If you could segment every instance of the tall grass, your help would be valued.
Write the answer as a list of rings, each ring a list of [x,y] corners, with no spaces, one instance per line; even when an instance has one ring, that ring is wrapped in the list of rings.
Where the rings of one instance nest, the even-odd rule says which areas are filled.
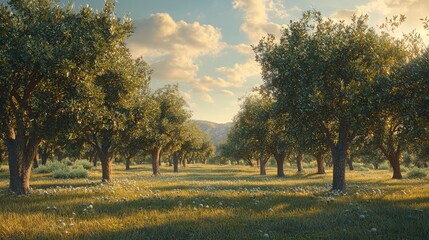
[[[101,169],[97,167],[89,172],[88,179],[54,179],[42,174],[34,174],[32,178],[33,194],[22,198],[7,194],[8,172],[0,173],[0,220],[0,239],[265,239],[358,239],[429,239],[429,181],[427,177],[420,179],[391,180],[391,171],[347,171],[348,190],[347,194],[329,194],[332,177],[332,169],[326,175],[315,175],[316,168],[307,169],[307,175],[297,177],[294,169],[286,169],[286,178],[276,178],[276,168],[267,167],[267,176],[258,176],[258,168],[238,166],[191,165],[187,168],[181,168],[179,174],[172,174],[172,168],[163,166],[161,177],[152,177],[149,165],[138,165],[126,172],[123,166],[114,166],[112,184],[100,183]]]

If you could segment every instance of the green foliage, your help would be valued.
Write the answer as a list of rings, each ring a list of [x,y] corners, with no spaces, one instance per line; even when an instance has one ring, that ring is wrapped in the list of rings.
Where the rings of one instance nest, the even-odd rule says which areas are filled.
[[[84,169],[82,165],[78,165],[72,167],[54,170],[52,173],[53,178],[67,179],[80,178],[87,178],[88,176],[88,171],[85,169]]]
[[[78,160],[76,161],[75,161],[74,165],[75,167],[80,166],[82,166],[84,169],[89,170],[93,167],[93,164],[87,160]]]
[[[410,178],[425,178],[428,174],[428,173],[427,169],[419,168],[414,168],[410,170],[407,175],[409,179]]]
[[[388,170],[392,167],[389,166],[391,165],[387,163],[383,163],[379,165],[378,170]]]
[[[91,168],[92,164],[87,161],[83,160],[79,160],[74,163],[76,164],[69,165],[64,162],[55,161],[53,162],[49,162],[45,165],[39,166],[39,168],[35,169],[35,172],[40,174],[43,173],[52,173],[53,178],[64,178],[62,179],[71,178],[85,178],[89,175],[87,170]],[[89,167],[88,165],[87,163],[89,163]]]
[[[40,166],[36,169],[35,170],[36,173],[51,173],[55,171],[62,171],[67,169],[68,167],[68,165],[62,162],[56,161],[52,161],[54,162],[48,162],[46,165],[42,165]]]

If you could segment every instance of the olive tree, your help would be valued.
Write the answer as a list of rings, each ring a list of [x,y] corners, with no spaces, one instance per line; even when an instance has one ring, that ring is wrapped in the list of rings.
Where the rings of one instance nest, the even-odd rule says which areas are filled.
[[[20,194],[29,194],[31,164],[37,152],[37,147],[46,134],[55,134],[56,130],[68,126],[69,115],[80,106],[84,99],[82,95],[99,75],[105,72],[103,55],[122,42],[131,33],[132,25],[129,20],[119,20],[114,17],[114,6],[110,1],[106,2],[103,11],[95,12],[89,7],[84,7],[77,12],[71,7],[62,7],[54,0],[33,1],[25,0],[10,0],[7,5],[0,5],[0,60],[1,118],[7,144],[10,170],[10,191]]]
[[[256,59],[262,66],[262,77],[267,88],[271,89],[283,112],[287,113],[294,124],[303,128],[318,129],[326,146],[330,149],[333,161],[333,179],[332,190],[346,191],[345,168],[348,149],[353,139],[360,135],[364,135],[371,120],[377,110],[374,103],[377,93],[373,88],[378,78],[388,76],[393,68],[389,53],[397,49],[386,45],[377,32],[369,26],[367,16],[353,17],[350,24],[324,19],[319,12],[310,11],[304,13],[300,20],[291,22],[283,31],[280,41],[276,42],[274,37],[270,35],[262,39],[258,45],[254,47]]]

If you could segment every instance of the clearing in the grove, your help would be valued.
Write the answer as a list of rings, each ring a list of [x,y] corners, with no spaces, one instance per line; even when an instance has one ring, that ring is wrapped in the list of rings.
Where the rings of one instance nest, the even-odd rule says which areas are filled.
[[[332,175],[331,169],[324,175],[311,174],[317,169],[307,169],[306,175],[296,175],[294,168],[286,169],[286,178],[275,178],[275,168],[268,168],[267,176],[259,176],[257,168],[232,165],[192,165],[177,174],[168,173],[166,168],[162,177],[152,177],[149,165],[137,165],[127,171],[119,165],[113,168],[113,182],[108,184],[99,182],[101,167],[91,170],[89,178],[81,180],[55,180],[48,174],[32,174],[32,194],[20,197],[9,194],[7,190],[9,180],[7,171],[0,173],[1,202],[0,209],[0,239],[429,239],[429,178],[420,179],[391,180],[391,172],[387,170],[347,171],[348,190],[346,194],[329,193]]]

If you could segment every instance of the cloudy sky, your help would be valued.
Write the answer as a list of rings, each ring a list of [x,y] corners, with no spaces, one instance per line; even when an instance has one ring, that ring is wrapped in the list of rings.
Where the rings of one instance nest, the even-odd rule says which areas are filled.
[[[143,56],[151,65],[154,70],[151,86],[155,88],[168,84],[178,84],[193,113],[193,118],[221,123],[230,121],[239,109],[239,98],[251,91],[252,88],[262,83],[259,75],[260,70],[254,59],[250,45],[255,43],[267,33],[278,35],[282,26],[292,20],[300,18],[302,11],[313,9],[321,11],[324,16],[336,19],[349,19],[353,13],[368,13],[371,25],[376,26],[382,23],[386,17],[402,14],[406,14],[407,20],[400,30],[406,32],[415,29],[425,35],[420,19],[429,15],[429,0],[264,0],[117,0],[117,17],[127,15],[133,19],[136,27],[135,33],[127,42],[134,57]],[[75,7],[88,4],[97,10],[102,8],[104,0],[76,0]]]

